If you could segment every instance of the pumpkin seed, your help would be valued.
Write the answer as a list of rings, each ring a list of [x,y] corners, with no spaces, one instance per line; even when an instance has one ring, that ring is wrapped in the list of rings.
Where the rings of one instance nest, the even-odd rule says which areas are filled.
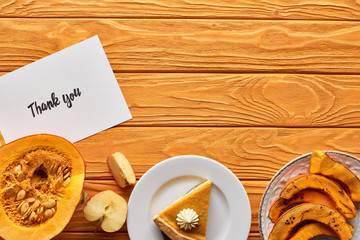
[[[53,217],[55,215],[56,211],[56,209],[55,208],[51,208],[51,210],[53,214]]]
[[[70,169],[71,168],[67,167],[63,170],[63,173],[64,175],[70,171]]]
[[[12,196],[15,192],[15,189],[13,187],[9,187],[6,191],[6,193],[5,193],[7,197],[8,197]]]
[[[66,179],[70,176],[70,172],[69,172],[64,175],[64,179]]]
[[[21,182],[25,179],[25,176],[23,172],[21,171],[19,174],[18,172],[17,179],[20,183]]]
[[[36,211],[40,205],[40,201],[38,200],[36,200],[32,206],[33,211]]]
[[[29,204],[30,203],[26,202],[22,204],[20,208],[20,212],[22,216],[23,215],[29,210]]]
[[[36,213],[35,212],[31,212],[29,219],[29,220],[31,223],[34,219],[35,221]]]
[[[44,217],[47,219],[52,217],[53,215],[53,214],[52,210],[48,209],[47,209],[44,214]]]
[[[31,203],[35,202],[36,199],[31,197],[32,198],[28,198],[27,197],[26,202]]]
[[[30,207],[26,213],[25,213],[24,217],[26,218],[30,216],[33,211],[32,211]]]
[[[37,209],[37,213],[38,215],[42,214],[44,210],[43,206],[41,206],[41,207]]]
[[[44,203],[44,206],[47,208],[52,208],[56,205],[56,201],[53,199],[49,199],[48,201]]]
[[[57,175],[60,175],[62,170],[62,167],[60,165],[57,170]]]
[[[19,191],[17,195],[16,200],[21,200],[25,198],[26,192],[26,191],[22,189],[22,190]]]
[[[26,201],[22,201],[19,205],[18,208],[18,210],[19,212],[22,206],[25,202]]]
[[[69,185],[70,181],[70,177],[69,177],[65,179],[63,183],[63,187],[67,187]]]
[[[56,188],[60,188],[63,183],[63,179],[61,175],[60,177],[57,178],[55,185]]]
[[[24,219],[23,220],[27,218],[31,215],[32,212],[30,208],[28,208],[28,210],[24,213],[22,218],[20,219]]]
[[[14,168],[14,172],[15,174],[19,174],[22,170],[22,166],[20,164],[18,165]]]

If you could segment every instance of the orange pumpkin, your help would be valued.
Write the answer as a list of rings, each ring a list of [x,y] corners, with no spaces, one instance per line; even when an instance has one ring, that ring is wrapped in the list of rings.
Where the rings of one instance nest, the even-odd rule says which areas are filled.
[[[60,137],[44,134],[40,134],[22,138],[0,148],[0,184],[1,188],[0,203],[0,236],[5,239],[10,240],[40,240],[51,239],[62,231],[71,219],[76,207],[80,200],[85,176],[85,164],[81,155],[71,143]]]

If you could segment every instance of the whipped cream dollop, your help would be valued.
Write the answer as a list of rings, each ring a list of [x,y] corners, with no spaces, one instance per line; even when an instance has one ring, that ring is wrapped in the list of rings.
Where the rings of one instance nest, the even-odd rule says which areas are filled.
[[[190,230],[193,228],[195,228],[199,221],[199,217],[196,212],[192,209],[187,208],[189,209],[184,209],[180,211],[177,215],[177,219],[176,217],[177,223],[178,225],[185,230]]]

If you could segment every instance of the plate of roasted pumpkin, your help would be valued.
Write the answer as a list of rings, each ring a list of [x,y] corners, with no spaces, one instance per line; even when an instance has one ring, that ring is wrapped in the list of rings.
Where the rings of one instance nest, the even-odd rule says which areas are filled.
[[[316,150],[311,153],[305,154],[291,161],[278,171],[270,181],[264,193],[260,204],[259,215],[259,227],[262,240],[295,240],[318,239],[327,239],[356,240],[360,239],[360,217],[358,213],[360,209],[360,160],[353,156],[345,153],[334,151],[326,151]]]

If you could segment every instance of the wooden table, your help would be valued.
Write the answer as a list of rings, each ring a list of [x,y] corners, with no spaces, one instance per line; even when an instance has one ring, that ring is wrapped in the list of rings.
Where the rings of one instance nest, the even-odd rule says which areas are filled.
[[[170,157],[186,154],[202,155],[217,160],[233,171],[247,190],[252,206],[252,223],[249,239],[260,239],[258,225],[258,208],[262,194],[271,177],[286,163],[297,156],[318,149],[342,151],[360,157],[360,33],[360,1],[350,0],[297,1],[281,0],[126,0],[0,0],[0,73],[4,74],[95,35],[99,36],[126,100],[133,116],[132,120],[83,140],[75,144],[87,162],[85,190],[90,196],[102,190],[111,189],[128,199],[133,188],[119,189],[113,180],[106,164],[107,155],[117,151],[124,153],[130,161],[138,179],[152,166]],[[95,225],[86,221],[79,206],[67,228],[55,239],[129,239],[125,226],[117,233],[109,234],[100,232],[93,235]]]

